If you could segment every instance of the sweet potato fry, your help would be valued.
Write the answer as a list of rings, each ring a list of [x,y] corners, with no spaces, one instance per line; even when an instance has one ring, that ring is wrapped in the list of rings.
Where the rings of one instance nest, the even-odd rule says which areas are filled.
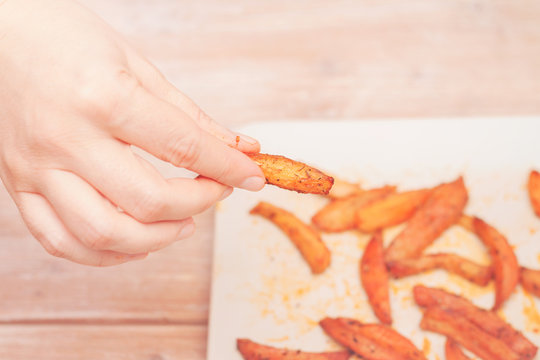
[[[345,198],[332,201],[320,210],[313,216],[312,221],[319,229],[328,232],[338,232],[355,229],[355,214],[357,210],[374,202],[382,198],[395,191],[395,187],[391,186],[386,186],[381,188],[367,190],[358,194]]]
[[[247,339],[237,339],[237,348],[245,360],[346,360],[350,358],[351,354],[347,351],[316,353],[303,352],[299,350],[280,349],[256,343]]]
[[[539,218],[540,216],[540,172],[533,170],[530,174],[528,184],[528,188],[530,200],[534,211]]]
[[[468,320],[453,313],[439,308],[432,307],[427,309],[424,314],[420,327],[425,330],[439,333],[448,337],[455,341],[468,350],[485,360],[521,360],[520,356],[509,348],[506,344],[499,339],[485,332]]]
[[[470,358],[464,354],[464,353],[456,342],[448,338],[447,339],[445,346],[445,359],[448,360],[470,360]]]
[[[388,269],[394,278],[400,278],[417,274],[437,269],[442,269],[459,276],[469,281],[481,286],[487,285],[493,276],[492,268],[488,266],[483,266],[457,255],[445,253],[424,255],[417,258],[413,258],[403,259],[387,263]]]
[[[493,265],[496,291],[493,310],[500,308],[503,303],[513,292],[519,281],[519,266],[515,255],[512,248],[505,237],[494,228],[478,218],[473,218],[473,227],[474,231],[480,239],[489,250]]]
[[[388,339],[383,338],[383,335],[387,335],[392,332],[391,339],[395,340],[399,337],[399,343],[402,347],[404,343],[409,341],[404,338],[392,329],[383,325],[377,325],[388,330],[383,333],[378,333],[375,340],[369,331],[374,329],[373,328],[362,331],[348,324],[348,320],[341,318],[326,318],[320,321],[320,325],[327,334],[339,343],[348,348],[364,359],[369,360],[407,360],[414,359],[407,355],[396,351],[387,345]],[[410,351],[410,344],[406,344],[406,352]]]
[[[363,191],[360,185],[356,183],[351,183],[347,181],[334,177],[334,183],[327,196],[332,199],[336,199],[349,197],[349,196],[361,193]]]
[[[467,202],[468,198],[467,190],[461,177],[453,182],[440,185],[433,190],[428,198],[424,203],[414,214],[403,231],[395,238],[388,248],[385,255],[386,261],[390,262],[401,259],[419,256],[423,250],[442,234],[445,230],[458,221]]]
[[[540,270],[533,270],[525,268],[521,268],[520,275],[520,280],[521,284],[526,291],[540,298]]]
[[[458,226],[459,225],[466,230],[471,231],[469,232],[474,232],[474,224],[473,226],[474,219],[473,217],[466,215],[462,215],[459,220],[458,222]]]
[[[378,324],[365,324],[353,319],[340,317],[336,319],[343,323],[349,330],[354,332],[358,335],[372,340],[386,348],[399,354],[410,360],[425,360],[424,354],[416,348],[416,347],[411,341],[400,334],[395,330],[389,326]]]
[[[482,309],[476,306],[467,299],[440,289],[430,288],[423,286],[415,286],[413,291],[415,300],[418,305],[422,307],[433,308],[439,308],[469,321],[478,327],[483,331],[499,339],[506,344],[523,359],[533,359],[537,351],[537,347],[518,331],[499,317],[493,312]]]
[[[356,226],[360,231],[369,233],[374,231],[399,224],[409,219],[414,213],[425,201],[429,195],[431,190],[426,189],[391,194],[386,197],[356,211]]]
[[[271,221],[281,229],[288,236],[298,249],[311,268],[312,273],[317,274],[321,273],[329,266],[331,256],[330,252],[322,240],[318,232],[309,225],[304,223],[290,212],[275,206],[266,202],[261,202],[251,210],[249,214],[259,215],[266,218]]]
[[[310,193],[327,195],[333,185],[334,179],[319,170],[297,161],[278,155],[273,155],[257,153],[246,154],[260,166],[265,176],[267,183],[286,189],[296,191],[302,193]]]
[[[388,324],[392,323],[390,303],[389,292],[388,275],[384,260],[384,252],[382,234],[378,230],[373,236],[364,251],[360,264],[360,275],[362,284],[374,312],[377,317],[383,323]]]

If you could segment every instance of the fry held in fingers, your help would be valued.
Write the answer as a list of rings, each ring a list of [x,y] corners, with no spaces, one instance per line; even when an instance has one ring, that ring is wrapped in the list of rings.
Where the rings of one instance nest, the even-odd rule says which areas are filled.
[[[453,182],[440,185],[433,190],[427,200],[418,209],[411,218],[404,229],[392,242],[386,251],[385,257],[387,262],[391,262],[396,260],[418,256],[449,227],[457,223],[468,200],[468,194],[462,177]]]
[[[326,352],[320,353],[305,352],[298,350],[281,349],[256,343],[248,339],[237,339],[237,348],[245,360],[346,360],[350,358],[351,354],[347,351]]]
[[[520,270],[520,280],[521,284],[526,291],[540,298],[540,270],[533,270],[522,267]]]
[[[330,252],[322,240],[318,232],[309,225],[306,224],[291,213],[285,210],[266,202],[261,202],[250,211],[250,214],[259,215],[271,221],[283,231],[290,239],[298,249],[311,268],[312,273],[317,274],[321,273],[329,266],[331,257]]]
[[[385,186],[385,187],[367,190],[358,194],[332,201],[320,210],[313,216],[312,221],[318,229],[328,232],[338,232],[355,229],[355,215],[358,210],[374,202],[387,196],[395,191],[395,187],[391,186]]]
[[[507,345],[523,359],[533,359],[537,352],[537,347],[521,333],[503,320],[496,313],[478,307],[465,298],[445,291],[441,289],[425,287],[426,286],[415,286],[413,292],[415,301],[419,306],[427,308],[438,308],[449,312],[460,318],[466,319],[488,334],[499,339]]]
[[[540,172],[533,170],[530,174],[528,184],[528,188],[530,200],[534,211],[539,218],[540,216]]]
[[[418,274],[438,269],[441,269],[459,276],[480,286],[486,286],[493,277],[493,271],[491,267],[481,265],[457,255],[444,253],[424,255],[416,258],[407,258],[387,263],[388,268],[393,277],[400,278]]]
[[[383,229],[389,227],[402,223],[409,219],[420,206],[425,202],[429,195],[431,190],[426,189],[391,194],[384,198],[360,209],[356,213],[355,221],[357,229],[363,232],[369,233],[379,229]]]
[[[296,191],[302,193],[307,193],[327,195],[332,187],[334,179],[319,170],[297,161],[292,160],[283,156],[257,153],[246,154],[260,167],[264,174],[267,183],[289,190]]]
[[[360,264],[360,275],[362,284],[372,308],[378,319],[383,323],[388,325],[392,323],[389,289],[388,275],[384,259],[384,252],[382,234],[378,230],[373,236],[364,251]]]

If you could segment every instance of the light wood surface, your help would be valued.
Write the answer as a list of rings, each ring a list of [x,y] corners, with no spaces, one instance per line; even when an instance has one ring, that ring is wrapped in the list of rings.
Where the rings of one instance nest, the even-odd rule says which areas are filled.
[[[189,95],[219,122],[235,127],[250,121],[277,121],[288,118],[317,119],[540,114],[540,1],[478,0],[474,1],[412,0],[312,0],[292,1],[204,0],[200,1],[154,0],[83,0],[85,4],[107,20],[155,63],[176,86]],[[1,189],[0,199],[0,358],[10,360],[35,359],[91,359],[192,360],[205,358],[213,227],[213,215],[210,211],[197,217],[198,231],[194,238],[174,245],[140,262],[104,269],[85,268],[47,255],[27,232],[7,194]]]

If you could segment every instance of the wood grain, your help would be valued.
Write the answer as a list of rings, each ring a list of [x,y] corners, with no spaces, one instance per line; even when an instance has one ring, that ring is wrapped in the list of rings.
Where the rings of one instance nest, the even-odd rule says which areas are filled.
[[[197,360],[205,358],[206,351],[204,346],[206,335],[206,330],[204,326],[82,326],[78,325],[60,326],[5,326],[0,326],[0,358],[8,360],[18,359],[61,360],[87,359],[114,360]]]
[[[175,85],[194,99],[213,117],[232,127],[259,120],[407,117],[539,114],[540,107],[540,2],[533,0],[514,1],[510,0],[367,0],[233,1],[205,0],[81,0],[85,4],[102,16],[160,68]],[[18,359],[203,359],[208,306],[213,228],[213,212],[197,216],[198,232],[193,239],[178,243],[140,262],[109,269],[84,268],[47,255],[29,235],[5,192],[0,190],[0,323],[11,324],[0,326],[0,358]],[[179,325],[156,326],[165,322]]]

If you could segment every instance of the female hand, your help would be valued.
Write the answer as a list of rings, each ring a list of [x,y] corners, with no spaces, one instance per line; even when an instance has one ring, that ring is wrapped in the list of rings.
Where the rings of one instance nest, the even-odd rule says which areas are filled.
[[[231,193],[233,186],[255,191],[264,186],[262,171],[243,152],[257,152],[260,145],[251,138],[235,134],[214,122],[189,99],[164,79],[162,75],[107,25],[85,8],[70,0],[3,0],[0,5],[0,176],[29,229],[50,254],[84,264],[104,266],[142,258],[149,252],[158,250],[177,240],[190,236],[194,230],[193,215],[203,211]],[[139,147],[161,159],[200,174],[196,179],[177,178],[165,179],[147,162],[132,152],[131,144]]]

